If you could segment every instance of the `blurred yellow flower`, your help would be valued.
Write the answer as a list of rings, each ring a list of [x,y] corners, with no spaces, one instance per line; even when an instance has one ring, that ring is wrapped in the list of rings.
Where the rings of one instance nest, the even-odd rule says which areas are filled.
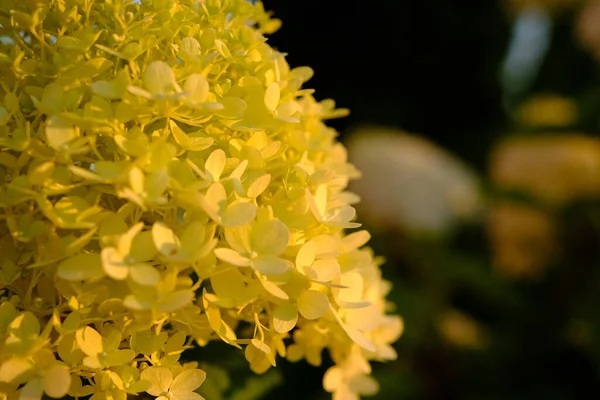
[[[457,310],[452,309],[444,312],[438,317],[437,326],[439,331],[445,340],[454,346],[467,349],[477,349],[482,347],[485,343],[485,336],[483,331],[479,324],[471,317]]]
[[[559,250],[557,240],[557,230],[553,218],[544,212],[530,206],[507,201],[493,204],[491,208],[487,226],[491,247],[493,267],[502,274],[511,278],[537,278],[541,276],[549,263],[557,254]]]
[[[575,123],[578,117],[578,113],[576,105],[571,99],[565,98],[557,95],[547,94],[536,96],[524,103],[519,109],[517,113],[519,123],[526,126],[539,127],[562,127],[571,125]]]
[[[526,8],[532,6],[536,6],[545,8],[552,12],[559,12],[564,11],[570,8],[573,8],[583,1],[586,0],[505,0],[505,4],[509,12],[513,13],[517,13]]]
[[[597,199],[600,195],[600,139],[579,135],[538,135],[525,137],[516,136],[504,140],[496,147],[491,156],[490,172],[493,183],[502,190],[523,192],[551,205],[562,205],[577,199]]]
[[[600,62],[600,25],[598,22],[600,19],[600,1],[596,0],[589,0],[584,2],[584,4],[580,11],[576,21],[575,30],[575,34],[581,45],[584,48],[591,52],[594,57]]]

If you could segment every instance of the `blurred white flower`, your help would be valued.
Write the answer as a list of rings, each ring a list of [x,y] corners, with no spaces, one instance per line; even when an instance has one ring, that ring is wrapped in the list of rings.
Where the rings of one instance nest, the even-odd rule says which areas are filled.
[[[362,201],[359,205],[363,218],[369,218],[373,224],[385,228],[399,228],[413,233],[432,234],[441,234],[447,232],[457,221],[475,216],[481,207],[481,201],[477,176],[453,156],[426,140],[397,130],[382,128],[363,128],[354,132],[348,142],[349,159],[362,173],[362,178],[355,181],[350,185],[350,189],[361,197]]]

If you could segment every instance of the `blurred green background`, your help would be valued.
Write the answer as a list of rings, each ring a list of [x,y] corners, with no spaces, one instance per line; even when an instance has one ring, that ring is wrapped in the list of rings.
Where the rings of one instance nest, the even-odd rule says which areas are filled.
[[[288,54],[290,66],[310,65],[317,72],[308,87],[315,88],[317,99],[334,98],[339,106],[352,109],[349,117],[331,122],[349,148],[350,160],[366,173],[353,188],[364,199],[358,217],[373,234],[370,246],[387,259],[382,272],[395,285],[390,297],[405,320],[405,332],[395,346],[400,357],[392,363],[375,365],[374,372],[382,387],[375,399],[581,399],[600,392],[600,116],[600,3],[596,0],[438,0],[414,1],[270,0],[263,3],[283,21],[283,28],[269,39],[271,45]],[[329,361],[321,369],[282,362],[264,377],[249,377],[243,358],[227,356],[235,349],[217,345],[201,355],[234,372],[220,381],[232,399],[327,399],[330,395],[322,390],[321,379]]]

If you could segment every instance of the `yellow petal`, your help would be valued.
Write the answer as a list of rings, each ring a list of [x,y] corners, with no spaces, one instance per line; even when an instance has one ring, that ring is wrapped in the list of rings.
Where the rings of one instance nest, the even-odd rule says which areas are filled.
[[[198,40],[193,37],[185,37],[181,42],[180,46],[180,50],[188,55],[196,55],[200,53],[201,47],[200,42],[199,44]]]
[[[147,393],[153,396],[159,396],[168,391],[170,386],[173,381],[173,376],[171,372],[168,368],[164,367],[149,367],[141,372],[140,379],[148,381],[151,385],[149,389],[146,390]]]
[[[355,209],[350,206],[343,206],[329,214],[329,212],[325,218],[327,224],[338,227],[351,229],[360,227],[362,225],[360,223],[348,222],[355,218],[356,213]]]
[[[154,259],[157,251],[151,231],[145,231],[136,235],[133,240],[131,246],[129,253],[128,259],[130,259],[131,263],[136,262],[143,262],[148,261]]]
[[[77,330],[75,337],[78,345],[85,354],[89,356],[94,356],[103,351],[103,347],[102,336],[94,329],[88,326]]]
[[[237,251],[227,248],[218,248],[214,250],[216,257],[223,261],[233,265],[240,266],[248,266],[251,264],[251,260],[241,255]]]
[[[221,220],[220,225],[230,228],[243,226],[251,222],[255,218],[256,214],[256,206],[251,203],[234,203],[225,209],[221,214]]]
[[[76,281],[89,280],[101,278],[104,274],[100,255],[96,253],[89,253],[87,254],[81,254],[73,256],[61,262],[57,268],[57,275],[65,280]]]
[[[160,253],[166,256],[170,256],[174,255],[177,251],[179,247],[179,241],[177,237],[171,229],[161,222],[158,222],[153,225],[152,230],[152,236],[154,243],[156,247]]]
[[[32,335],[38,335],[40,330],[40,323],[37,317],[33,313],[29,311],[24,311],[26,312],[21,312],[18,316],[14,318],[8,327],[8,332],[12,335],[18,338],[25,338]]]
[[[363,295],[364,285],[363,279],[361,275],[355,272],[349,272],[341,275],[340,279],[339,284],[347,288],[341,289],[335,289],[333,294],[336,294],[336,300],[339,305],[339,302],[346,302],[350,303],[354,302],[358,302],[362,299]]]
[[[343,328],[350,338],[350,339],[361,347],[368,351],[375,352],[376,348],[372,341],[362,332],[355,328],[344,324],[341,324]]]
[[[360,230],[362,231],[354,232],[346,236],[341,240],[341,244],[344,251],[348,252],[359,248],[366,244],[370,240],[371,236],[368,231],[364,230]]]
[[[187,289],[183,289],[172,292],[161,298],[159,305],[157,306],[157,310],[164,312],[172,312],[182,308],[187,305],[191,303],[194,297],[194,291]]]
[[[290,71],[290,77],[296,77],[300,78],[302,83],[306,82],[311,79],[314,75],[314,71],[311,67],[305,66],[300,66],[302,67],[297,67]]]
[[[123,300],[123,306],[129,309],[134,310],[146,310],[150,309],[154,307],[156,303],[155,299],[151,297],[146,297],[137,295],[129,294]]]
[[[381,322],[381,314],[375,305],[372,304],[366,307],[354,309],[347,309],[345,313],[344,318],[347,324],[362,331],[368,332],[373,330],[378,327]]]
[[[102,267],[105,273],[110,277],[116,280],[122,280],[126,279],[129,274],[129,266],[115,248],[111,247],[103,249],[101,253]]]
[[[267,344],[262,341],[255,338],[251,340],[251,344],[264,353],[267,354],[271,353],[271,349]]]
[[[168,93],[174,90],[176,83],[175,75],[171,67],[163,61],[152,61],[147,67],[144,73],[143,78],[144,87],[153,95],[164,94]]]
[[[333,308],[333,306],[330,306],[333,315],[340,325],[348,335],[350,339],[361,347],[369,351],[374,352],[376,351],[376,348],[372,341],[363,333],[357,329],[346,324],[343,321],[337,312]]]
[[[219,299],[242,297],[246,289],[244,278],[237,268],[233,269],[230,269],[226,271],[218,273],[210,278],[212,288]]]
[[[209,84],[207,80],[203,75],[199,74],[191,74],[186,81],[184,85],[183,89],[187,94],[186,98],[194,103],[200,103],[204,102],[207,98],[209,93]]]
[[[324,293],[314,290],[307,290],[301,294],[297,301],[298,310],[303,317],[310,320],[317,319],[325,315],[329,310],[329,301]]]
[[[260,279],[260,282],[263,287],[268,293],[277,298],[284,300],[288,300],[289,298],[288,294],[282,289],[274,283],[269,281],[265,279]]]
[[[100,360],[97,354],[96,356],[88,356],[83,359],[83,364],[87,367],[93,369],[101,369],[105,366],[104,365]]]
[[[29,381],[21,390],[19,400],[40,400],[42,397],[44,389],[44,383],[42,379],[38,378]]]
[[[247,195],[248,197],[253,199],[257,197],[265,191],[269,185],[271,180],[271,174],[265,174],[260,176],[256,179],[252,181],[252,183],[248,186]]]
[[[181,250],[187,252],[192,253],[198,249],[198,244],[201,243],[207,234],[207,225],[199,221],[193,221],[185,228],[181,234],[180,242],[180,246]]]
[[[252,371],[257,374],[261,374],[267,371],[271,366],[270,362],[267,355],[256,347],[257,346],[246,346],[245,352],[245,356],[249,363]]]
[[[217,39],[214,42],[215,47],[220,54],[225,58],[230,58],[231,54],[225,43],[222,41]]]
[[[351,379],[350,384],[351,388],[357,393],[363,396],[372,396],[376,395],[379,391],[379,385],[377,381],[371,376],[363,374],[355,376]]]
[[[265,92],[264,101],[266,107],[272,112],[274,112],[279,104],[280,98],[280,87],[278,83],[274,82],[269,84]]]
[[[261,255],[279,255],[285,251],[289,242],[289,230],[285,224],[278,220],[274,219],[258,224],[252,229],[251,236],[251,249]]]
[[[334,366],[328,369],[325,374],[323,378],[323,386],[326,391],[330,392],[334,392],[339,387],[344,384],[344,375],[343,370],[339,367]]]
[[[111,352],[107,354],[106,358],[104,361],[105,365],[111,367],[124,365],[130,363],[136,355],[134,351],[130,349],[124,349],[122,350],[116,350]]]
[[[55,149],[63,149],[70,142],[77,137],[77,132],[74,127],[72,122],[60,115],[54,115],[48,119],[46,126],[46,137],[49,145]]]
[[[142,230],[144,226],[143,222],[139,222],[134,225],[124,234],[119,238],[117,249],[119,254],[124,255],[128,254],[130,252],[132,244],[134,239]]]
[[[291,268],[291,264],[289,261],[279,258],[275,256],[266,255],[264,256],[260,256],[252,260],[251,266],[256,270],[263,274],[268,275],[276,275],[283,274]]]
[[[215,183],[210,186],[204,196],[200,195],[198,197],[199,202],[200,200],[200,205],[207,215],[216,222],[220,222],[221,218],[219,214],[220,210],[226,206],[226,202],[227,196],[226,192],[223,186],[219,183]]]
[[[23,358],[12,358],[5,361],[4,360],[0,366],[0,382],[9,382],[7,383],[19,382],[23,377],[28,375],[31,372],[33,372],[34,366],[33,362],[27,359]]]
[[[216,332],[220,331],[221,323],[222,323],[220,309],[217,307],[211,306],[213,307],[205,306],[206,311],[206,315],[208,319],[210,325],[212,329]]]
[[[226,342],[239,348],[239,346],[236,342],[237,338],[235,333],[231,327],[226,323],[222,320],[219,329],[216,333],[220,336],[221,339]]]
[[[160,279],[160,275],[159,271],[155,268],[148,264],[136,264],[130,267],[130,276],[132,280],[138,284],[146,286],[153,286],[157,284]]]
[[[219,102],[222,106],[222,108],[215,111],[215,114],[223,118],[238,118],[243,116],[244,112],[247,108],[247,103],[241,99],[236,97],[225,97],[219,100]]]
[[[315,261],[310,267],[306,267],[305,270],[310,278],[322,282],[328,282],[332,280],[340,274],[340,266],[336,259],[332,258],[328,258]]]
[[[311,191],[306,190],[307,201],[310,208],[317,221],[322,222],[326,211],[327,201],[327,186],[323,184],[318,187],[316,191],[314,196],[309,192]]]
[[[273,313],[273,326],[275,331],[281,333],[285,333],[291,331],[295,326],[297,322],[298,318],[298,310],[295,304],[291,303],[283,303],[276,307]]]
[[[44,391],[49,397],[56,398],[61,398],[67,394],[71,384],[71,378],[68,367],[57,363],[44,372]]]
[[[314,241],[309,241],[302,245],[299,250],[297,254],[295,262],[297,268],[301,271],[303,271],[305,267],[312,265],[315,259],[316,255],[317,246]]]
[[[170,387],[170,393],[176,396],[187,394],[194,391],[202,385],[206,378],[206,374],[204,371],[197,369],[191,370],[185,370],[178,374],[174,379]]]

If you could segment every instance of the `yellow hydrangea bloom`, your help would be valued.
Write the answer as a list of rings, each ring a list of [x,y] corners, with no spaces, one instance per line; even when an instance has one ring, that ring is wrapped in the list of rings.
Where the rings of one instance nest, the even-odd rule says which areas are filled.
[[[268,46],[264,35],[275,31],[281,22],[270,18],[261,5],[239,0],[76,0],[28,1],[6,0],[0,4],[0,398],[80,397],[92,395],[92,399],[120,399],[145,392],[160,399],[202,398],[195,393],[206,377],[196,363],[181,365],[180,354],[189,347],[219,339],[241,349],[254,372],[266,372],[280,357],[320,364],[322,350],[328,349],[336,362],[324,385],[340,399],[375,393],[376,383],[368,377],[369,361],[395,358],[391,344],[402,332],[401,318],[386,314],[385,296],[389,288],[369,250],[362,248],[370,237],[364,230],[345,236],[343,228],[356,228],[353,194],[345,191],[348,181],[358,175],[333,131],[322,120],[346,115],[330,100],[317,102],[303,85],[314,74],[309,67],[290,68],[283,54]],[[237,329],[242,322],[255,330]]]

